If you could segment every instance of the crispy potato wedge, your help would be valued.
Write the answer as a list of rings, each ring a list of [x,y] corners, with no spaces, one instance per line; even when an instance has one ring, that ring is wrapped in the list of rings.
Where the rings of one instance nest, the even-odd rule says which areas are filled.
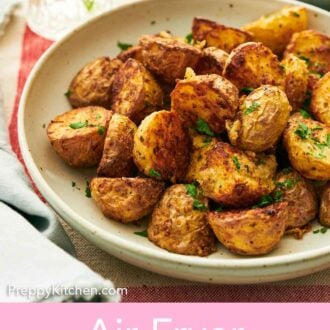
[[[95,178],[92,180],[90,185],[92,198],[93,198],[105,216],[117,221],[125,223],[136,221],[151,213],[155,205],[160,198],[164,188],[164,183],[147,178],[140,178]]]
[[[239,104],[238,91],[236,87],[230,82],[224,78],[215,74],[208,75],[194,76],[184,80],[180,80],[171,94],[171,100],[172,108],[179,116],[186,127],[195,127],[198,119],[203,119],[215,133],[219,133],[225,130],[225,119],[233,119]]]
[[[210,212],[208,216],[208,221],[215,234],[220,242],[233,253],[244,255],[263,255],[272,251],[280,241],[284,233],[286,220],[288,215],[287,202],[281,202],[262,208],[243,210],[220,212]]]
[[[235,120],[226,122],[226,126],[231,144],[244,150],[248,150],[256,152],[261,152],[271,148],[275,145],[285,128],[292,109],[285,93],[279,87],[268,85],[263,85],[249,94],[241,105]]]
[[[215,47],[207,47],[202,50],[202,54],[201,58],[198,63],[195,71],[198,75],[213,74],[222,75],[225,64],[229,54],[222,50]]]
[[[282,54],[290,40],[293,33],[302,31],[306,29],[308,24],[307,10],[303,7],[297,6],[286,6],[281,9],[270,14],[262,16],[257,20],[250,23],[242,27],[242,30],[246,31],[252,34],[255,41],[261,42],[266,46],[271,49],[273,53],[280,55]]]
[[[215,47],[220,49],[226,52],[231,52],[234,48],[243,43],[250,41],[253,39],[251,34],[245,31],[235,28],[229,27],[207,19],[199,18],[194,18],[192,27],[192,31],[193,39],[196,40],[201,41],[205,40],[208,47]]]
[[[75,167],[91,167],[97,165],[101,159],[107,127],[113,113],[101,107],[95,107],[91,106],[87,107],[71,110],[55,117],[48,126],[47,131],[48,138],[52,146],[58,155],[69,165]]]
[[[289,101],[292,107],[293,111],[298,111],[304,102],[306,95],[308,87],[308,79],[309,73],[307,67],[306,62],[300,59],[294,55],[290,54],[281,62],[285,70],[285,91]]]
[[[256,88],[262,85],[272,85],[280,87],[284,90],[285,80],[284,71],[279,62],[277,56],[272,53],[270,49],[265,46],[261,43],[249,42],[248,43],[242,44],[233,50],[228,57],[224,70],[224,77],[231,81],[237,88],[241,89],[245,87]]]
[[[290,42],[287,46],[285,52],[285,57],[290,54],[294,54],[301,59],[305,60],[308,66],[309,71],[318,73],[322,75],[330,71],[330,38],[326,35],[314,30],[304,30],[304,31],[295,33],[292,37]]]
[[[112,86],[115,74],[118,71],[122,64],[121,60],[115,59],[111,59],[108,57],[101,57],[89,63],[75,76],[70,85],[67,95],[72,106],[76,108],[90,106],[102,106],[110,110],[112,94]]]
[[[327,184],[324,188],[321,195],[320,209],[319,212],[319,220],[322,225],[328,227],[330,227],[330,183],[327,183]]]
[[[275,187],[273,179],[276,169],[276,161],[274,155],[257,155],[251,151],[247,153],[224,142],[219,142],[215,143],[211,143],[203,147],[193,150],[191,161],[186,178],[187,183],[196,181],[200,184],[205,196],[225,206],[236,208],[248,206],[258,201],[261,196],[268,194],[273,191]]]
[[[162,107],[163,103],[163,93],[159,85],[150,73],[144,67],[141,63],[133,59],[128,59],[122,67],[118,70],[113,83],[113,95],[112,110],[115,112],[126,116],[136,123],[139,124],[144,117]]]
[[[130,177],[133,173],[134,166],[133,155],[134,135],[137,129],[137,127],[128,117],[114,113],[110,121],[105,140],[102,158],[97,171],[97,175],[101,177]]]
[[[292,165],[300,174],[306,178],[314,180],[330,180],[330,127],[308,118],[303,118],[300,113],[296,113],[290,117],[288,126],[284,132],[283,141],[288,153],[289,159]]]
[[[168,38],[153,36],[144,36],[140,38],[140,44],[142,48],[143,59],[144,63],[149,70],[166,82],[174,85],[177,79],[183,79],[187,67],[195,68],[201,56],[201,50],[184,42],[179,41],[173,38]]]
[[[289,229],[305,226],[305,225],[316,217],[318,209],[318,205],[317,196],[313,185],[301,176],[297,171],[286,169],[277,174],[276,181],[277,188],[282,192],[282,200],[287,202],[288,216],[285,227]]]
[[[148,239],[160,247],[174,253],[189,255],[206,256],[215,251],[215,238],[208,224],[207,218],[208,202],[207,198],[203,197],[200,190],[191,184],[193,191],[197,193],[195,198],[189,194],[186,186],[182,184],[178,184],[172,186],[167,189],[152,214],[151,220],[148,226]]]
[[[326,73],[316,84],[314,88],[312,93],[311,104],[311,110],[316,119],[320,121],[329,126],[330,126],[330,72]]]
[[[138,46],[133,46],[121,52],[117,57],[120,60],[124,63],[125,62],[129,59],[131,58],[136,60],[142,63],[143,61],[142,51],[142,47],[137,45]]]
[[[134,138],[134,143],[133,154],[135,163],[141,172],[158,180],[169,180],[174,183],[184,178],[189,163],[190,155],[190,139],[188,133],[184,128],[182,123],[175,112],[171,112],[164,110],[152,114],[146,117],[139,126]]]

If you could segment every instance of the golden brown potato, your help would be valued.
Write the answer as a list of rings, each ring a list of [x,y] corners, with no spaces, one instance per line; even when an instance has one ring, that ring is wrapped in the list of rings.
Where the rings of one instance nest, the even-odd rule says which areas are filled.
[[[193,39],[196,40],[201,41],[205,40],[207,46],[215,47],[221,49],[226,52],[230,52],[236,47],[241,44],[253,40],[252,35],[249,33],[236,28],[229,27],[207,19],[199,18],[194,18],[192,27],[192,31]]]
[[[58,155],[69,165],[75,167],[91,167],[97,165],[101,159],[107,128],[112,115],[112,112],[100,107],[95,107],[92,106],[83,108],[71,110],[55,117],[50,123],[47,129],[48,138],[52,146]]]
[[[321,201],[320,205],[319,218],[320,222],[323,226],[330,227],[330,183],[327,183],[327,184],[324,188],[321,195]]]
[[[305,225],[316,217],[318,209],[318,205],[316,193],[313,186],[296,171],[289,169],[285,169],[277,174],[276,181],[277,189],[282,192],[282,200],[287,202],[288,216],[286,223],[286,229],[290,229],[304,226]]]
[[[103,177],[127,177],[131,176],[134,168],[133,155],[134,135],[137,129],[136,125],[128,117],[118,114],[114,114],[111,118],[105,140],[102,158],[97,171],[97,175]]]
[[[207,47],[202,50],[202,54],[201,58],[198,63],[195,71],[199,75],[211,74],[215,74],[222,75],[225,64],[229,54],[222,50],[215,47]]]
[[[186,127],[195,127],[198,120],[200,119],[204,120],[215,133],[221,133],[225,128],[225,120],[234,118],[239,101],[238,96],[238,90],[234,85],[224,78],[215,74],[207,75],[193,76],[187,79],[179,81],[171,94],[171,100],[172,108],[179,116]]]
[[[241,105],[240,110],[237,115],[235,121],[227,121],[226,126],[231,144],[244,150],[248,150],[256,152],[261,152],[271,148],[276,144],[280,136],[285,128],[290,115],[291,108],[286,95],[281,89],[275,86],[268,85],[264,85],[255,90],[247,96]]]
[[[186,173],[186,170],[189,164],[190,154],[190,139],[188,135],[176,113],[163,110],[152,114],[145,118],[139,126],[134,138],[134,145],[133,154],[135,163],[141,172],[158,180],[169,180],[174,183],[179,180],[183,179]]]
[[[316,180],[330,180],[330,127],[308,118],[304,118],[300,113],[296,113],[290,117],[288,126],[284,132],[284,144],[287,150],[290,161],[292,165],[300,174],[306,178]]]
[[[113,95],[112,110],[117,113],[127,116],[137,124],[145,117],[149,114],[162,107],[163,103],[163,93],[160,87],[153,77],[144,67],[141,63],[133,59],[128,59],[122,67],[118,70],[113,83]]]
[[[89,106],[102,106],[110,110],[112,93],[111,92],[113,82],[115,74],[123,63],[117,59],[111,59],[108,57],[101,57],[88,64],[76,75],[72,81],[68,91],[68,97],[71,104],[74,108]]]
[[[281,63],[285,70],[285,91],[289,101],[294,111],[298,111],[302,105],[305,99],[308,86],[308,79],[309,73],[307,67],[306,62],[291,54],[290,53]]]
[[[289,54],[293,54],[301,59],[305,60],[308,66],[309,71],[318,73],[319,74],[324,74],[330,71],[330,38],[326,35],[314,30],[307,30],[295,33],[292,37],[290,42],[287,46],[285,53],[285,57]]]
[[[131,58],[136,60],[142,63],[143,62],[142,51],[142,47],[140,46],[133,46],[123,51],[116,57],[123,62],[125,62],[129,59]]]
[[[208,202],[207,198],[203,197],[200,190],[194,185],[186,185],[178,184],[170,187],[165,192],[157,206],[153,211],[151,220],[148,226],[148,238],[158,246],[171,252],[187,255],[191,255],[206,256],[215,251],[215,241],[214,236],[208,224],[207,218]]]
[[[277,56],[272,53],[270,49],[265,46],[261,43],[249,42],[239,46],[232,51],[227,59],[224,71],[224,76],[228,79],[240,89],[245,87],[256,88],[262,85],[271,85],[278,86],[284,89],[285,79],[284,71],[279,62]]]
[[[311,110],[316,119],[324,123],[325,124],[330,126],[330,72],[326,73],[316,84],[315,88],[313,89],[311,101]]]
[[[164,183],[147,178],[94,178],[91,182],[90,186],[92,198],[93,198],[105,216],[117,221],[125,223],[136,221],[151,213],[155,205],[159,200],[164,188]]]
[[[173,38],[166,38],[154,36],[143,36],[140,40],[140,44],[143,49],[143,61],[147,68],[167,83],[174,84],[177,79],[183,79],[187,67],[195,68],[201,56],[201,52],[198,48],[183,42],[178,41]]]
[[[273,191],[275,187],[273,179],[276,169],[276,161],[274,156],[270,155],[257,155],[252,152],[244,152],[226,143],[220,142],[209,144],[193,151],[191,161],[186,178],[187,182],[192,182],[197,181],[200,185],[206,197],[210,198],[225,206],[237,208],[250,205],[258,201],[261,196],[268,194]]]
[[[281,202],[262,208],[243,210],[220,212],[210,212],[208,216],[208,221],[215,234],[220,242],[233,253],[245,255],[261,255],[266,254],[272,251],[280,241],[284,233],[286,220],[288,215],[287,202]]]
[[[286,7],[267,15],[262,16],[257,20],[242,27],[242,30],[246,31],[252,34],[255,41],[261,42],[266,46],[272,50],[274,54],[280,55],[284,51],[286,46],[289,42],[291,37],[295,32],[299,32],[307,28],[308,20],[307,11],[304,7],[296,6],[286,6]]]

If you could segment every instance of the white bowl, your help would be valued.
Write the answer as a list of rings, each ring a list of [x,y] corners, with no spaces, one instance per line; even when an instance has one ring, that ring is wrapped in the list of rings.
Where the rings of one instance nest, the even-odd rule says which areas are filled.
[[[123,260],[148,270],[174,277],[197,281],[219,283],[253,283],[287,279],[315,272],[330,267],[330,230],[325,234],[308,233],[303,240],[296,240],[286,236],[275,251],[267,256],[250,258],[235,256],[221,246],[217,252],[206,258],[179,255],[170,253],[155,246],[145,238],[133,234],[142,229],[132,225],[123,225],[105,218],[92,200],[85,197],[86,178],[91,178],[95,172],[91,170],[76,170],[65,165],[52,149],[48,142],[44,126],[56,115],[69,109],[69,104],[64,95],[72,78],[84,64],[101,55],[115,56],[118,52],[117,41],[135,43],[140,35],[170,29],[174,34],[185,35],[190,32],[193,16],[207,17],[229,25],[238,27],[264,14],[296,1],[236,0],[188,0],[156,0],[152,1],[140,1],[131,5],[127,5],[105,14],[83,25],[52,46],[37,63],[26,84],[21,100],[19,112],[19,134],[20,144],[25,162],[35,183],[52,208],[75,229],[97,246]],[[310,26],[322,32],[330,33],[329,13],[308,5],[304,4],[309,10]],[[73,180],[81,190],[71,187]]]

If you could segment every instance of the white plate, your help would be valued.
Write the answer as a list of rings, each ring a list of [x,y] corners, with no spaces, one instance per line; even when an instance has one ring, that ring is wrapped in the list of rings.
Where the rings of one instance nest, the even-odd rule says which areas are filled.
[[[86,186],[85,179],[94,175],[92,170],[75,170],[65,165],[49,145],[43,125],[48,123],[54,116],[69,109],[69,105],[64,95],[72,78],[84,64],[101,55],[115,56],[118,52],[117,41],[135,43],[140,35],[170,29],[174,34],[185,35],[190,32],[193,16],[201,16],[216,20],[229,25],[238,27],[264,14],[281,7],[286,3],[297,3],[288,1],[240,0],[188,0],[156,0],[152,1],[140,1],[134,4],[125,6],[105,14],[82,26],[51,47],[36,65],[25,86],[19,109],[19,139],[24,159],[34,181],[43,195],[58,214],[74,228],[97,246],[123,260],[148,270],[179,278],[206,282],[223,283],[250,283],[271,281],[296,277],[327,268],[330,264],[330,230],[325,234],[308,234],[300,241],[286,236],[276,250],[267,256],[250,258],[234,256],[221,246],[217,252],[206,258],[179,255],[170,253],[155,246],[145,238],[135,235],[134,232],[142,229],[132,225],[123,225],[105,218],[91,199],[85,198],[84,191]],[[310,26],[322,32],[330,33],[329,13],[313,7],[305,5],[309,10]],[[81,191],[71,187],[72,181],[76,182]]]

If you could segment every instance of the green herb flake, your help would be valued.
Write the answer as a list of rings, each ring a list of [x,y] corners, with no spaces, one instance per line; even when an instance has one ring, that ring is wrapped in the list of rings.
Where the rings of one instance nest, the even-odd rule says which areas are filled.
[[[235,156],[232,157],[233,162],[237,169],[239,171],[241,167],[240,163],[237,157]]]
[[[68,91],[63,94],[68,98],[71,96],[71,92],[69,89]]]
[[[313,234],[316,234],[320,232],[320,230],[318,229],[316,230],[315,231],[314,229]]]
[[[191,44],[193,44],[193,37],[192,33],[190,33],[186,35],[185,39],[186,43]]]
[[[309,112],[304,109],[300,109],[299,111],[302,116],[302,117],[306,119],[311,118],[311,116]]]
[[[283,192],[279,190],[276,190],[274,194],[273,200],[274,202],[278,202],[282,201],[283,196]]]
[[[252,102],[252,105],[247,108],[244,112],[244,115],[248,115],[256,110],[260,107],[260,104],[255,102]]]
[[[208,135],[209,136],[213,137],[215,135],[211,129],[210,128],[206,121],[205,122],[202,118],[198,118],[197,122],[196,123],[196,129],[199,133]]]
[[[316,131],[323,130],[323,128],[319,126],[315,126],[317,127],[312,128],[312,131]]]
[[[152,168],[151,170],[150,168],[149,175],[150,176],[154,178],[160,178],[161,176],[161,174],[154,169]]]
[[[273,203],[273,199],[271,195],[266,195],[262,196],[258,204],[257,204],[251,207],[254,209],[257,208],[261,208],[265,206],[267,206]]]
[[[101,125],[99,125],[98,128],[98,134],[102,136],[103,134],[104,136],[105,131],[105,127]]]
[[[127,43],[123,43],[119,41],[118,40],[117,45],[122,51],[124,51],[132,47],[134,45]]]
[[[194,185],[196,184],[185,184],[185,186],[187,194],[194,198],[196,198],[198,194],[198,191],[196,186]]]
[[[277,182],[276,185],[278,188],[289,189],[290,189],[296,185],[297,183],[297,181],[295,180],[291,180],[293,179],[290,178],[286,179],[287,180],[281,182]]]
[[[68,126],[71,128],[74,129],[79,129],[84,128],[89,126],[88,121],[84,121],[86,122],[78,122],[72,123]]]
[[[194,210],[195,209],[202,211],[207,211],[208,209],[204,204],[199,201],[200,200],[195,199],[193,203]]]
[[[301,56],[298,56],[298,58],[306,62],[306,63],[308,66],[311,62],[309,58],[303,55],[299,55]]]
[[[323,226],[320,230],[321,233],[323,234],[327,232],[328,228],[324,227]]]
[[[301,139],[305,139],[309,138],[309,137],[311,133],[310,129],[303,123],[299,123],[299,127],[296,129],[295,134],[299,136]]]
[[[89,12],[93,9],[95,1],[93,0],[83,0],[83,2],[85,6],[85,7]]]
[[[212,140],[213,139],[209,136],[208,136],[204,138],[202,147],[205,147],[209,145]]]
[[[76,187],[76,182],[72,181],[71,184],[72,187]]]
[[[292,15],[296,17],[300,17],[299,13],[295,12],[292,12]]]
[[[87,198],[91,198],[92,197],[91,195],[90,182],[88,181],[86,181],[85,195]]]
[[[147,239],[148,236],[147,229],[144,230],[139,232],[134,232],[134,234],[142,237],[146,237]]]
[[[249,87],[243,87],[242,89],[241,87],[241,92],[247,94],[251,93],[254,89],[255,88]]]

